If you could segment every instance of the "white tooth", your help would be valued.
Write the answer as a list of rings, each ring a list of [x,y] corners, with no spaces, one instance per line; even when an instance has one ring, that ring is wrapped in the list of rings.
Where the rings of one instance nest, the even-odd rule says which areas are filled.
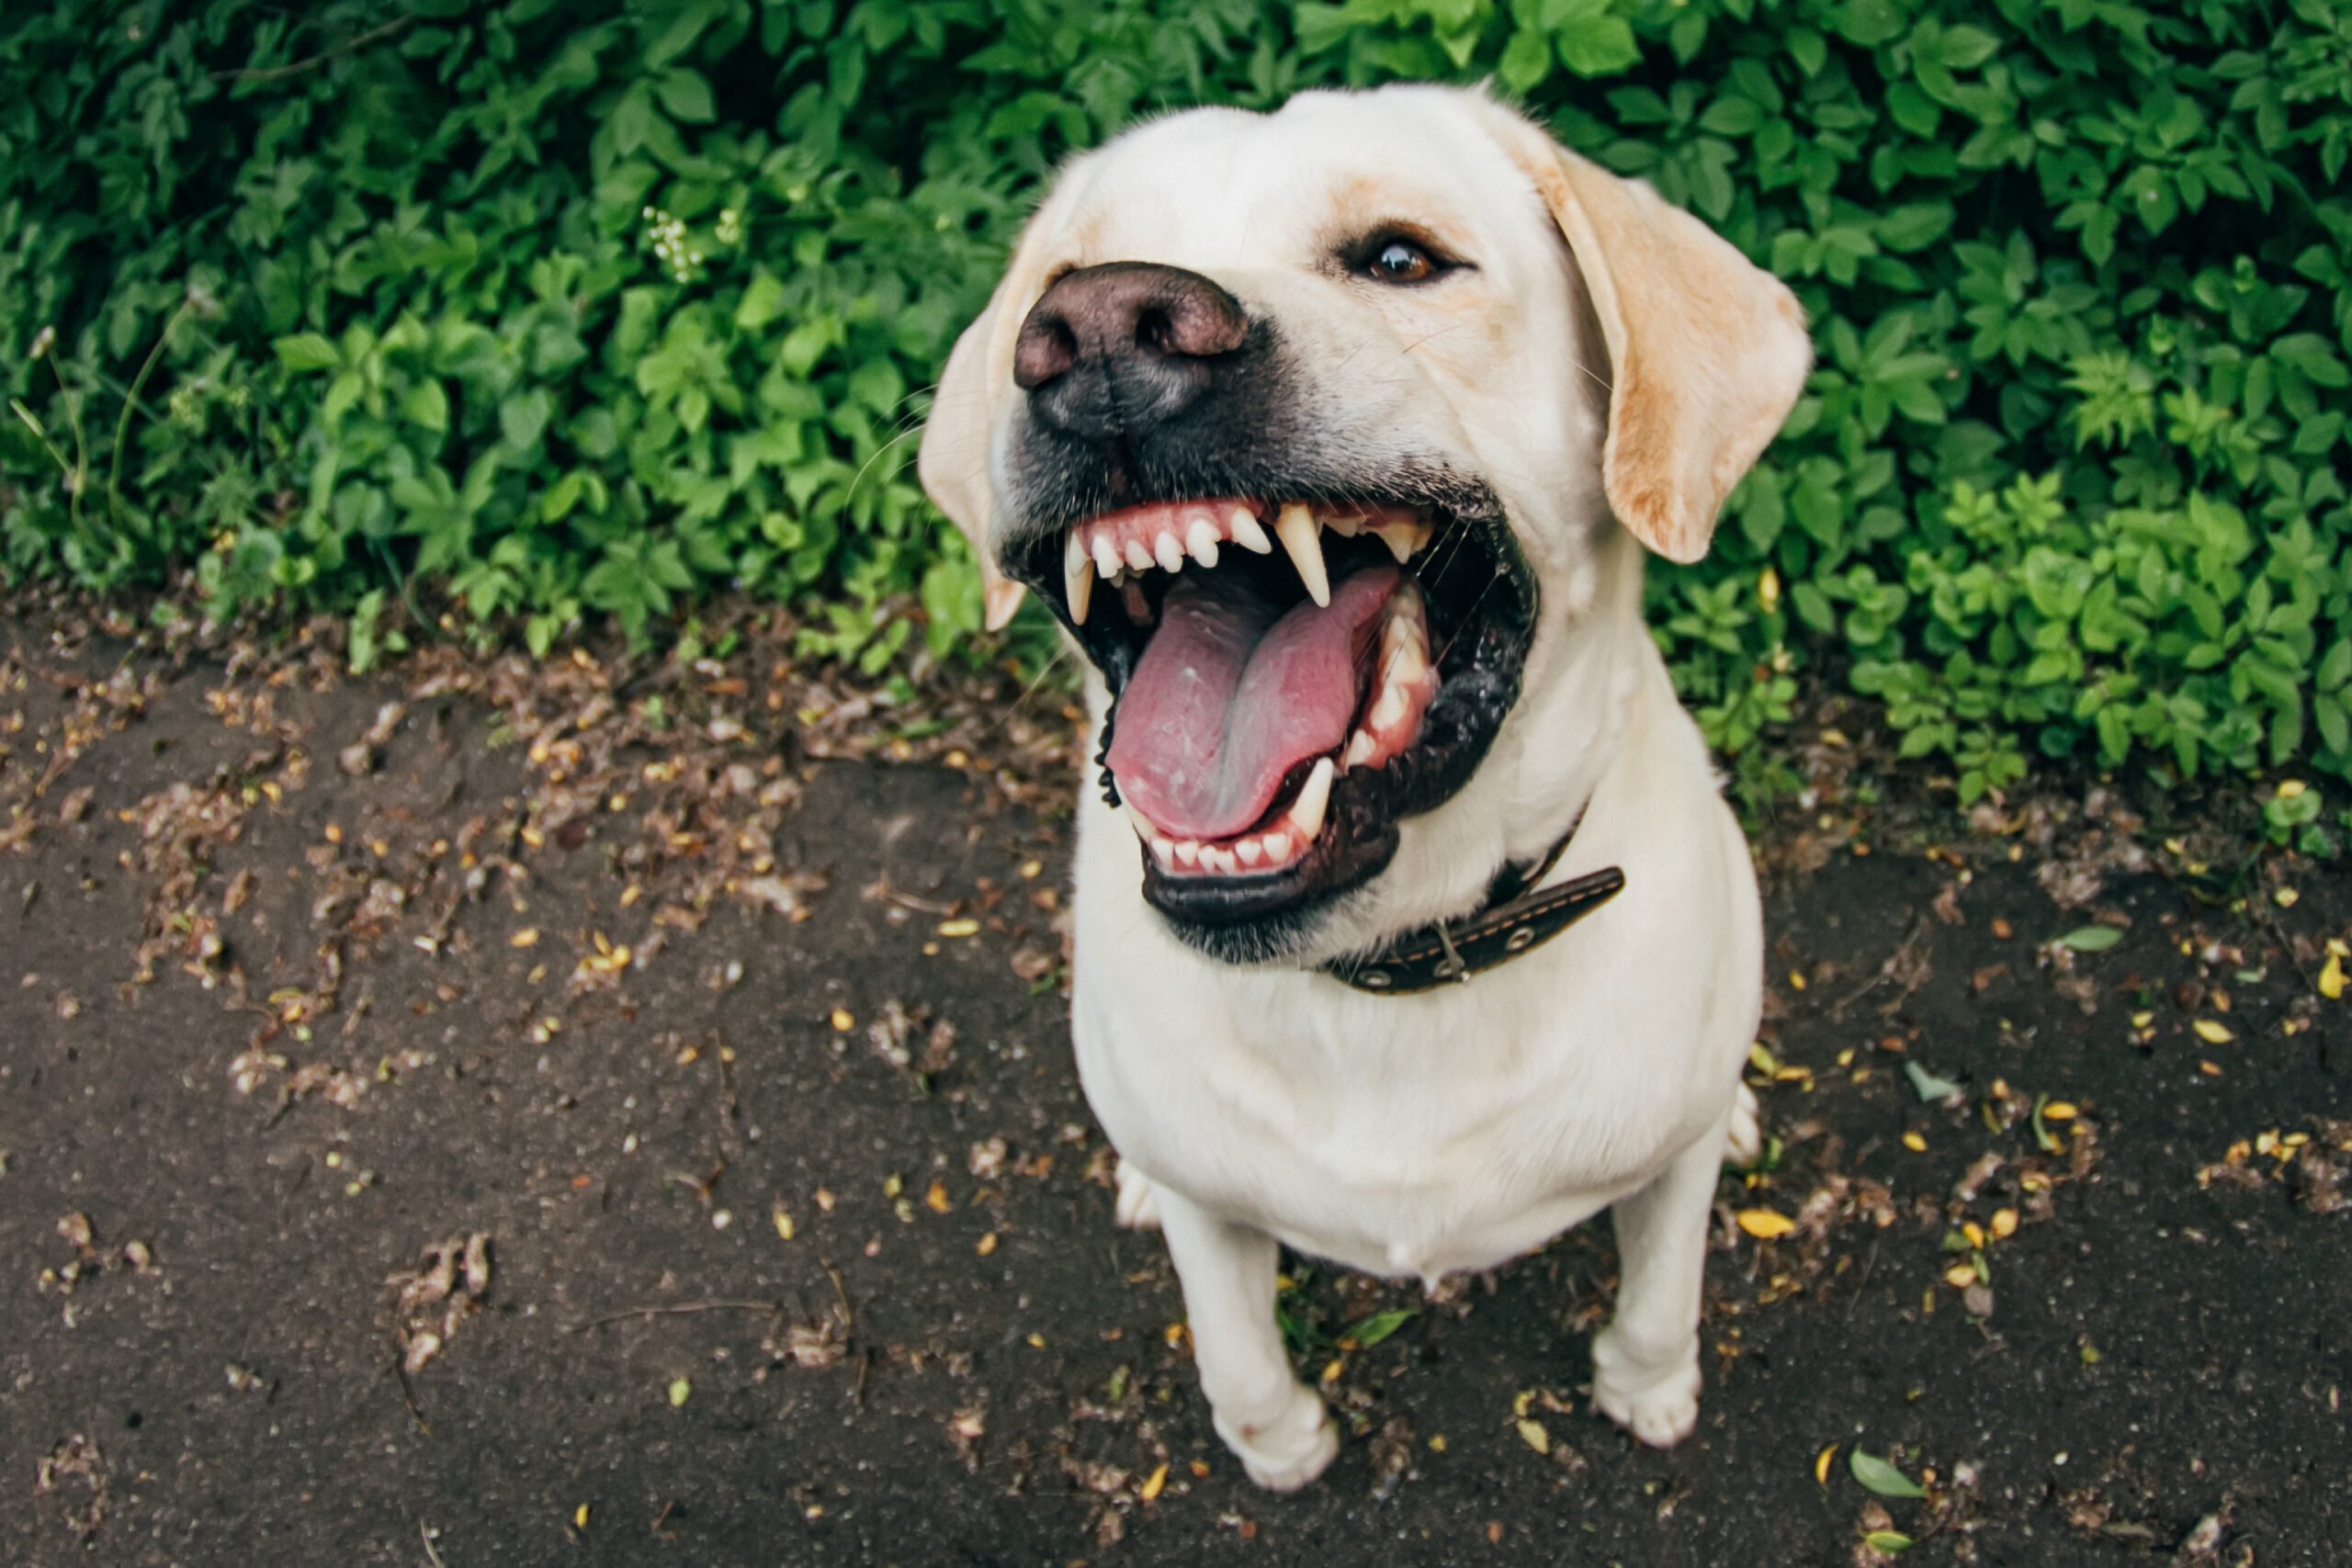
[[[1330,603],[1330,589],[1320,541],[1320,530],[1309,507],[1294,502],[1282,507],[1274,530],[1315,604],[1327,608]]]
[[[1400,642],[1389,657],[1383,679],[1393,685],[1406,685],[1419,681],[1428,669],[1426,657],[1418,638],[1408,637]]]
[[[1165,571],[1171,573],[1180,571],[1186,558],[1183,549],[1171,532],[1163,531],[1158,536],[1154,546],[1153,553],[1158,565]]]
[[[1385,685],[1378,700],[1367,718],[1367,724],[1375,730],[1392,729],[1404,716],[1408,699],[1405,686],[1391,682]]]
[[[1217,535],[1213,522],[1204,519],[1192,523],[1186,536],[1192,557],[1204,567],[1214,568],[1218,558]]]
[[[1405,564],[1424,545],[1429,532],[1424,525],[1408,523],[1383,524],[1375,530],[1399,565]]]
[[[1115,544],[1104,534],[1096,534],[1091,547],[1091,555],[1100,576],[1107,580],[1114,577],[1122,568]]]
[[[1181,840],[1174,841],[1172,848],[1173,858],[1178,866],[1184,868],[1197,867],[1200,860],[1201,847],[1197,840]]]
[[[1155,563],[1152,554],[1140,539],[1129,539],[1125,547],[1125,562],[1130,568],[1138,572],[1149,570]]]
[[[1073,532],[1068,538],[1065,554],[1065,581],[1066,597],[1072,623],[1082,626],[1087,619],[1095,576],[1093,568],[1077,534]]]
[[[1228,519],[1228,534],[1233,540],[1256,554],[1264,555],[1271,552],[1272,544],[1253,514],[1248,509],[1236,507]]]
[[[1377,742],[1368,731],[1359,728],[1353,733],[1342,756],[1340,766],[1342,771],[1351,770],[1367,762],[1376,751]]]
[[[1263,836],[1264,852],[1268,864],[1278,867],[1288,863],[1291,852],[1291,841],[1289,836],[1279,829]]]
[[[1265,853],[1259,838],[1247,837],[1238,840],[1234,847],[1234,852],[1242,865],[1254,868],[1259,863]]]
[[[1323,526],[1332,532],[1347,537],[1355,537],[1363,528],[1362,518],[1329,515],[1323,518]]]
[[[1293,829],[1306,844],[1311,844],[1321,830],[1336,768],[1329,756],[1319,759],[1287,814]]]
[[[1200,852],[1200,861],[1204,870],[1214,874],[1233,874],[1237,868],[1233,855],[1213,846],[1204,845]]]
[[[1134,829],[1141,840],[1148,842],[1159,836],[1157,829],[1133,804],[1126,804],[1125,809]]]

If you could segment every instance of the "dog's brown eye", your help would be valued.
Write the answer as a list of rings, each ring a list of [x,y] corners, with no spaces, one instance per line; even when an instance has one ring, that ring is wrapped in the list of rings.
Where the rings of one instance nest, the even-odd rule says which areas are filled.
[[[1372,276],[1379,281],[1405,284],[1425,281],[1438,271],[1438,265],[1426,251],[1408,241],[1392,238],[1382,243],[1373,253],[1370,268]]]

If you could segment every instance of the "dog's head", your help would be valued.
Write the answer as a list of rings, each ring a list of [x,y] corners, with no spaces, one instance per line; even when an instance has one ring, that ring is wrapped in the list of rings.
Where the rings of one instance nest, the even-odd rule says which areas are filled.
[[[1634,539],[1678,561],[1704,554],[1720,504],[1778,428],[1802,387],[1810,352],[1795,299],[1691,216],[1570,152],[1482,94],[1396,86],[1366,94],[1303,94],[1272,116],[1205,108],[1148,123],[1069,164],[1027,228],[989,308],[956,345],[921,450],[922,481],[978,551],[995,625],[1034,589],[1068,627],[1107,689],[1103,783],[1128,809],[1140,840],[1144,896],[1188,942],[1237,961],[1324,954],[1458,908],[1528,838],[1509,818],[1543,794],[1524,778],[1531,732],[1575,721],[1532,699],[1571,684],[1579,623],[1633,611]]]

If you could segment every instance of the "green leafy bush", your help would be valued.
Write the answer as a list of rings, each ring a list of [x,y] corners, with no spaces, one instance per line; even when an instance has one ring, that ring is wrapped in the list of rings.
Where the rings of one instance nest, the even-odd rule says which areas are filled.
[[[1797,288],[1815,322],[1820,364],[1786,435],[1736,498],[1709,561],[1653,575],[1654,617],[1679,682],[1718,743],[1737,750],[1788,714],[1801,663],[1832,670],[1882,705],[1906,753],[1937,760],[1966,801],[2019,777],[2036,753],[2194,774],[2309,764],[2352,774],[2352,512],[2344,483],[2352,323],[2352,4],[2326,0],[1351,0],[1337,5],[1182,0],[408,0],[407,6],[19,2],[0,23],[0,379],[16,412],[0,433],[0,562],[97,588],[191,581],[212,609],[342,608],[370,649],[400,621],[521,629],[536,648],[598,612],[638,634],[720,585],[815,603],[819,641],[884,662],[911,633],[886,606],[916,593],[935,649],[977,624],[972,566],[912,485],[910,438],[951,334],[982,302],[1026,199],[1057,157],[1171,102],[1268,104],[1307,85],[1496,76],[1578,147],[1691,207]]]

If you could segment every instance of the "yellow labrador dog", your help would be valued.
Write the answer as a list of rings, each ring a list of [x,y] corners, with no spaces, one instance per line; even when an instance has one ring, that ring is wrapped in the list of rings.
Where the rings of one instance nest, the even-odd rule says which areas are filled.
[[[1704,554],[1721,503],[1781,424],[1807,374],[1809,342],[1792,295],[1692,217],[1558,146],[1516,113],[1477,92],[1402,85],[1363,94],[1303,94],[1272,115],[1205,108],[1155,120],[1069,164],[1028,226],[991,304],[954,349],[921,450],[923,483],[979,551],[996,623],[1035,592],[1083,651],[1102,769],[1078,825],[1073,1033],[1086,1094],[1122,1157],[1120,1218],[1160,1226],[1177,1269],[1215,1426],[1260,1485],[1290,1490],[1317,1477],[1338,1446],[1324,1404],[1293,1377],[1274,1321],[1278,1244],[1383,1276],[1436,1279],[1521,1255],[1607,1206],[1624,1259],[1615,1316],[1592,1344],[1594,1403],[1644,1442],[1672,1445],[1695,1425],[1702,1266],[1720,1162],[1755,1149],[1755,1108],[1739,1081],[1761,1000],[1760,912],[1747,848],[1640,613],[1644,547],[1681,562]]]

